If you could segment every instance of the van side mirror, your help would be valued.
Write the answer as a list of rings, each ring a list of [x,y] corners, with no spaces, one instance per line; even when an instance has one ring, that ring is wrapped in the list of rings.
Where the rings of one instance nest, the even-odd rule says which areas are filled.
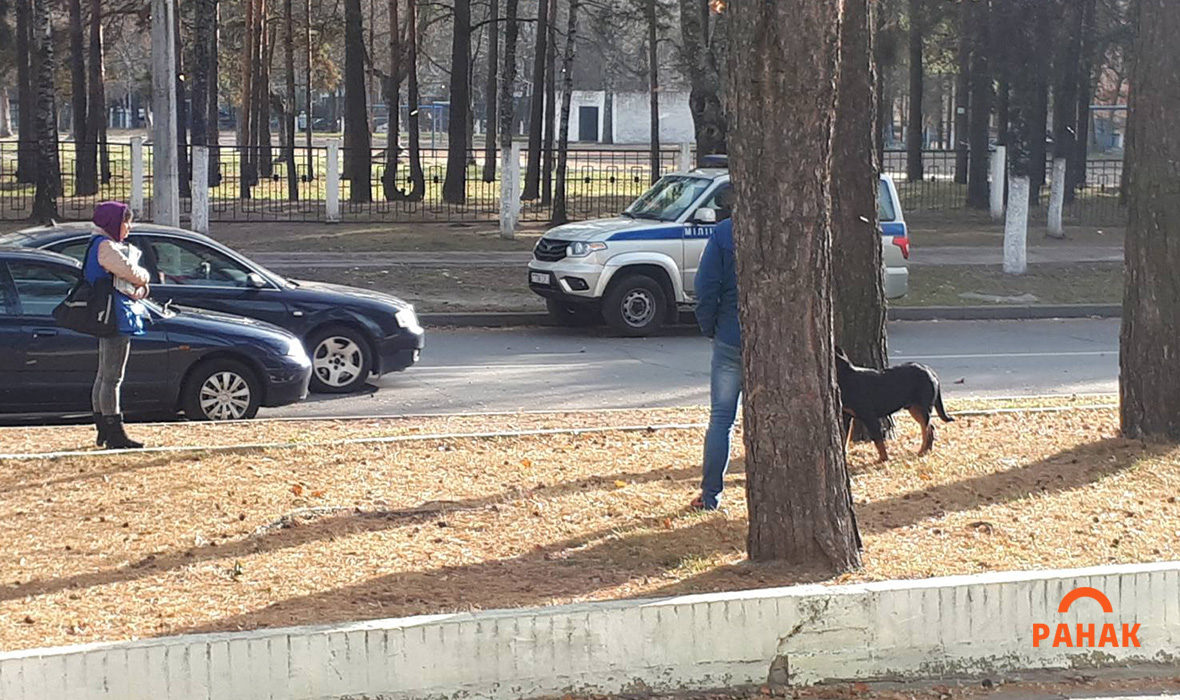
[[[694,216],[694,222],[696,223],[710,225],[717,223],[717,213],[715,209],[704,207],[697,210]]]

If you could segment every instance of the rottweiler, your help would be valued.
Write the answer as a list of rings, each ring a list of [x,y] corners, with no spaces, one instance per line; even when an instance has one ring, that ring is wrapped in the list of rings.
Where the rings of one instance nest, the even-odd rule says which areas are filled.
[[[955,421],[945,411],[942,400],[939,380],[932,368],[916,363],[908,363],[879,370],[854,366],[841,348],[836,346],[837,380],[843,403],[844,425],[846,432],[846,449],[851,440],[853,419],[864,425],[875,445],[881,462],[889,460],[880,420],[905,407],[922,429],[922,444],[919,455],[928,453],[933,446],[935,431],[930,419],[934,410],[945,423]]]

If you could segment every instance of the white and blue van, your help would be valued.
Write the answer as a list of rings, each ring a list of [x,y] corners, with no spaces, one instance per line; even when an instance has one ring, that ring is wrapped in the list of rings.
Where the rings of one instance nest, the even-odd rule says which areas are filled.
[[[694,279],[702,253],[715,223],[731,215],[718,207],[729,198],[718,196],[731,187],[728,169],[721,167],[706,167],[664,176],[617,217],[566,224],[547,231],[538,242],[527,270],[530,289],[545,298],[550,315],[571,326],[601,319],[619,333],[630,336],[648,335],[675,318],[679,310],[693,306]],[[885,293],[889,299],[905,295],[908,285],[909,236],[893,179],[882,175],[879,192],[879,210],[883,247]]]

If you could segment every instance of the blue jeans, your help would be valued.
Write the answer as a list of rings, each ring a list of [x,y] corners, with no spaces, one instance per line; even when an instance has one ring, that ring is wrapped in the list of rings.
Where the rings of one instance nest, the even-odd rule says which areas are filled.
[[[723,485],[723,478],[729,466],[731,441],[742,389],[742,371],[741,348],[714,339],[711,369],[711,408],[709,425],[705,437],[701,491],[705,508],[714,509],[718,507]]]

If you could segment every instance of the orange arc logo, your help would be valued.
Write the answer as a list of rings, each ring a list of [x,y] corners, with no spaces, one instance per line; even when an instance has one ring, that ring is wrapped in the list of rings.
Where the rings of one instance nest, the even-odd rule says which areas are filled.
[[[1076,601],[1082,598],[1091,598],[1099,603],[1104,613],[1113,613],[1113,607],[1108,598],[1100,591],[1091,587],[1082,587],[1073,590],[1062,598],[1058,608],[1058,612],[1063,614],[1068,612],[1072,604]]]

